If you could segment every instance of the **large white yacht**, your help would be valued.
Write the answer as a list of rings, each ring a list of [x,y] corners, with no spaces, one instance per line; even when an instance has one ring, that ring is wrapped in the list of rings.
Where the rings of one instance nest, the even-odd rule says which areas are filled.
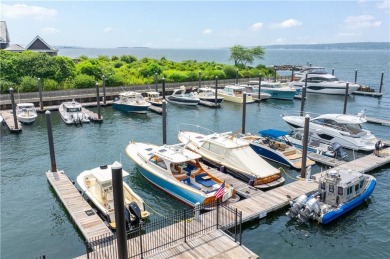
[[[366,120],[360,116],[340,114],[325,114],[315,117],[311,117],[309,126],[309,130],[316,133],[322,140],[333,143],[336,142],[342,146],[349,149],[357,150],[370,151],[374,150],[375,144],[377,141],[376,137],[368,130],[362,128],[361,124],[366,122]],[[286,115],[282,115],[282,117],[292,128],[304,128],[305,116]]]
[[[16,111],[17,119],[23,124],[24,124],[28,125],[34,123],[37,117],[37,113],[36,111],[33,103],[20,103],[16,105]]]

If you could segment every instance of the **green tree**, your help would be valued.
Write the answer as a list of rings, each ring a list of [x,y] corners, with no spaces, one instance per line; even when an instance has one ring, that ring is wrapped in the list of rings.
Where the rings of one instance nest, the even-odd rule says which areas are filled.
[[[251,48],[248,48],[241,45],[236,45],[229,49],[231,53],[229,61],[230,60],[234,61],[235,66],[238,67],[244,67],[248,64],[252,64],[255,58],[262,59],[264,58],[264,53],[265,53],[263,48],[259,46]]]

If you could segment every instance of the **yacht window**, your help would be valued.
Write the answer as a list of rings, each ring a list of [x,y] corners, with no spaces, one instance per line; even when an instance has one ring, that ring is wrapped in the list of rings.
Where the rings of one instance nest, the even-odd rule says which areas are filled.
[[[319,137],[326,140],[331,140],[334,138],[332,136],[325,134],[318,134]]]
[[[345,124],[345,128],[351,133],[353,134],[357,134],[363,131],[362,130],[362,129],[360,124]]]
[[[329,192],[334,193],[334,185],[329,185]]]
[[[220,153],[220,148],[219,146],[212,143],[210,143],[209,148],[210,151],[218,154]]]
[[[325,182],[321,182],[321,189],[325,190]]]
[[[166,149],[162,149],[158,151],[162,153],[168,151]]]
[[[362,188],[364,183],[364,180],[361,180],[360,183],[360,188]]]
[[[316,124],[323,125],[324,125],[325,122],[324,119],[315,119],[310,122],[312,122]]]
[[[352,186],[351,186],[349,187],[348,187],[347,191],[347,195],[350,195],[352,192]]]
[[[149,151],[153,150],[151,149],[153,148],[147,148],[144,150]]]
[[[355,191],[356,193],[359,189],[359,184],[356,184],[355,187]]]
[[[343,195],[343,188],[342,187],[338,187],[338,193],[339,195]]]

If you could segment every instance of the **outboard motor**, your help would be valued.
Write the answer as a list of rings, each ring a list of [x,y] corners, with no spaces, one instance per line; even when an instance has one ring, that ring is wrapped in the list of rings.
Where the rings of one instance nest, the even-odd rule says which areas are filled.
[[[344,159],[348,156],[347,154],[340,144],[336,142],[335,142],[331,144],[331,148],[335,155],[335,157],[340,157],[338,158]]]
[[[320,211],[320,208],[318,202],[316,198],[312,198],[306,203],[305,208],[305,210],[301,210],[298,217],[301,222],[306,222],[311,218],[315,219],[315,216],[319,215]]]
[[[131,222],[133,223],[134,222],[139,222],[141,219],[141,211],[137,203],[135,202],[131,202],[128,208],[130,212],[134,217]]]
[[[308,197],[305,195],[300,195],[293,204],[291,208],[290,207],[289,211],[287,215],[291,218],[294,218],[298,216],[299,212],[305,205],[307,201]]]

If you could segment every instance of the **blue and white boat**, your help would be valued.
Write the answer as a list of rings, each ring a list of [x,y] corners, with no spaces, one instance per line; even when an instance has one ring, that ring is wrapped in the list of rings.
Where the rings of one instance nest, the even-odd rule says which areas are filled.
[[[349,169],[340,169],[339,171],[331,170],[320,176],[318,187],[318,191],[312,195],[308,197],[305,195],[299,196],[296,200],[291,202],[291,207],[286,214],[292,218],[298,218],[301,222],[306,222],[310,220],[316,220],[320,223],[327,224],[344,215],[364,202],[370,197],[374,190],[376,183],[376,179],[372,176],[360,173],[360,172]]]
[[[273,129],[258,131],[261,136],[249,134],[240,135],[237,137],[249,143],[251,148],[259,155],[264,158],[298,170],[302,168],[302,152],[295,147],[284,142],[279,140],[278,138],[289,134],[287,132]],[[315,164],[315,162],[307,158],[306,161],[306,165],[307,167]]]
[[[283,84],[279,82],[275,82],[261,81],[261,92],[264,93],[270,94],[270,99],[291,100],[293,100],[296,93],[296,89],[287,85],[284,86]],[[254,91],[258,93],[259,89],[259,81],[253,80],[252,80],[248,82],[248,85],[253,86]]]
[[[119,97],[120,98],[113,101],[113,108],[124,112],[135,113],[145,113],[149,110],[148,109],[151,104],[145,101],[145,100],[141,94],[141,93],[134,92],[130,91],[131,92],[126,92],[120,93]]]
[[[198,105],[200,101],[201,100],[192,93],[190,93],[186,94],[186,88],[183,86],[182,85],[179,89],[175,89],[172,95],[166,97],[166,100],[171,103],[179,105],[194,106]]]
[[[201,156],[185,148],[184,144],[158,146],[150,144],[131,142],[126,147],[126,154],[136,163],[141,174],[154,185],[181,201],[193,207],[198,203],[202,206],[206,206],[216,201],[216,193],[224,182],[213,175],[203,168],[199,161]],[[228,184],[224,183],[224,195],[220,198],[222,202],[231,202],[239,200],[239,196],[235,194],[235,190]]]

